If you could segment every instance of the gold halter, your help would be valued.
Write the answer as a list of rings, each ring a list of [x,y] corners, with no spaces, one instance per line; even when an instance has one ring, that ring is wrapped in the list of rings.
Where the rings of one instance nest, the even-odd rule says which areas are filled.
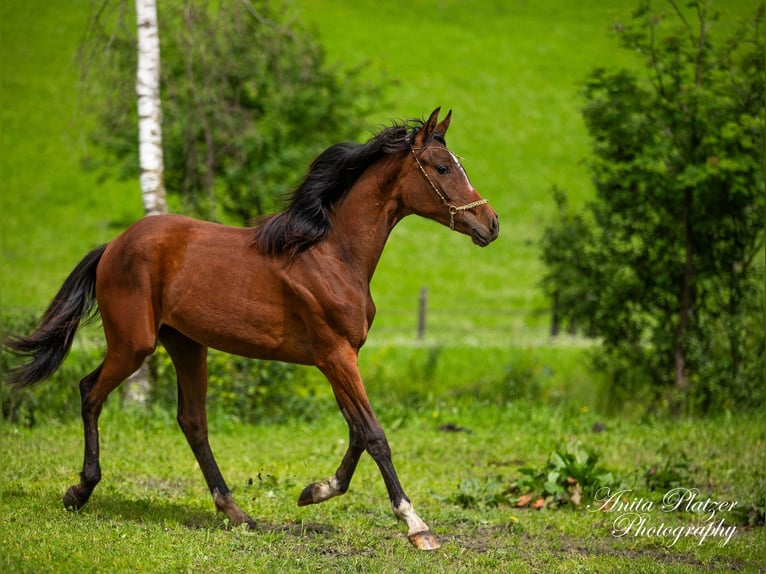
[[[419,169],[432,188],[448,209],[450,216],[450,229],[455,230],[454,223],[455,215],[459,212],[465,211],[481,205],[487,204],[489,201],[486,199],[482,199],[460,206],[456,206],[450,203],[442,192],[437,187],[428,175],[418,158],[412,145],[410,143],[410,149],[413,157]]]

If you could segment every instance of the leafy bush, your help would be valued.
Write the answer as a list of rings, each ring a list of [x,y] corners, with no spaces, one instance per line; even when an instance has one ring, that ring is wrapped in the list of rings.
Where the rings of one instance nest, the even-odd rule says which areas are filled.
[[[500,506],[511,506],[537,508],[580,507],[584,501],[593,499],[596,492],[603,487],[611,487],[619,483],[611,472],[598,464],[598,455],[584,448],[582,444],[572,440],[564,451],[558,450],[550,454],[547,462],[542,468],[524,467],[518,469],[522,476],[510,483],[499,476],[490,477],[483,480],[475,477],[468,478],[461,481],[456,492],[445,500],[467,509],[493,508]]]
[[[246,224],[257,215],[275,210],[279,199],[294,186],[310,161],[332,142],[359,139],[365,116],[376,107],[381,95],[378,87],[362,78],[363,67],[343,70],[327,63],[324,51],[305,26],[293,18],[289,4],[282,2],[259,2],[257,10],[249,3],[209,3],[196,0],[181,4],[169,3],[160,6],[161,73],[164,174],[167,190],[178,211],[215,221],[227,217],[234,223]],[[138,179],[137,125],[135,87],[136,51],[135,28],[122,16],[103,9],[95,16],[88,46],[87,72],[100,83],[91,101],[99,121],[91,137],[98,153],[87,159],[87,166],[107,169],[109,175]]]
[[[319,372],[311,368],[273,361],[254,360],[211,350],[208,357],[208,392],[207,403],[210,411],[246,423],[282,422],[287,419],[299,417],[304,420],[315,418],[334,404],[330,385]],[[152,365],[156,381],[150,401],[168,409],[175,410],[177,398],[175,371],[170,358],[165,349],[160,346],[152,357]]]
[[[489,376],[485,376],[473,383],[456,388],[451,392],[456,398],[465,397],[496,404],[506,404],[516,401],[520,401],[537,403],[552,398],[545,388],[545,384],[550,379],[553,372],[552,368],[547,364],[533,351],[526,349],[522,352],[513,353],[511,358],[500,368]]]
[[[524,467],[518,470],[523,476],[511,485],[510,492],[517,495],[517,507],[530,506],[536,508],[553,508],[566,505],[578,507],[586,500],[591,500],[600,487],[613,487],[617,481],[612,473],[598,464],[599,457],[595,452],[585,449],[580,442],[571,441],[564,451],[558,450],[551,453],[545,466],[541,468]]]
[[[82,345],[79,338],[67,359],[49,381],[13,392],[5,383],[5,373],[11,368],[19,363],[19,359],[11,354],[3,347],[0,362],[0,372],[2,376],[0,387],[0,397],[3,419],[26,426],[32,426],[48,420],[64,420],[80,418],[80,395],[78,383],[87,374],[95,369],[103,358],[103,349],[95,345]],[[2,317],[3,334],[10,333],[28,333],[33,331],[37,323],[37,318],[31,314],[19,313],[11,313],[4,311]]]
[[[597,195],[582,214],[571,210],[562,191],[554,190],[559,219],[543,234],[543,258],[549,270],[542,284],[554,304],[554,329],[563,326],[601,340],[596,366],[609,377],[613,387],[634,394],[649,385],[663,390],[655,394],[675,411],[702,412],[722,408],[761,408],[766,396],[762,383],[766,342],[762,318],[764,313],[763,260],[766,201],[763,153],[766,130],[764,16],[763,5],[744,23],[736,36],[716,44],[708,24],[715,19],[706,1],[694,0],[685,7],[689,14],[670,1],[672,16],[654,12],[649,2],[640,2],[632,23],[614,28],[625,47],[645,58],[645,78],[631,71],[595,69],[585,83],[583,115],[592,143],[593,156],[588,160]]]

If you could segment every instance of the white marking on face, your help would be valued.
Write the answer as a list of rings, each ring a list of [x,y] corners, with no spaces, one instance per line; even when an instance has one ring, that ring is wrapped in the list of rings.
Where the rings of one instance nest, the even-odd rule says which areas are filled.
[[[470,189],[472,190],[474,189],[461,163],[456,155],[452,152],[448,150],[455,164],[460,171],[463,175]]]

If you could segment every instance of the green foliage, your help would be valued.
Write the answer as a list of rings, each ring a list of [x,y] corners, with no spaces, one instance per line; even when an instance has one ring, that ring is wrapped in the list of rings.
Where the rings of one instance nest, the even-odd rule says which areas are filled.
[[[270,361],[254,360],[211,350],[208,357],[208,407],[213,415],[221,415],[234,421],[257,424],[282,422],[292,419],[312,420],[334,406],[330,385],[316,370],[292,364]],[[156,381],[150,401],[168,410],[175,410],[177,396],[175,374],[171,359],[163,347],[159,347],[150,360]]]
[[[488,375],[478,376],[472,382],[456,383],[450,393],[453,397],[462,397],[491,404],[506,405],[518,401],[534,403],[556,401],[559,397],[548,388],[554,373],[552,367],[536,353],[528,349],[521,351],[515,350],[505,354]],[[467,373],[476,368],[469,358],[461,368]]]
[[[483,480],[476,477],[467,478],[460,481],[457,491],[445,500],[466,509],[484,509],[510,505],[512,501],[509,496],[508,487],[501,476],[487,478]]]
[[[554,322],[602,341],[596,364],[618,387],[633,392],[647,385],[676,388],[661,394],[664,400],[692,411],[762,405],[766,396],[761,384],[765,354],[763,261],[766,188],[763,159],[766,142],[764,9],[762,5],[733,38],[717,46],[708,27],[717,18],[709,13],[708,3],[701,0],[688,5],[698,21],[693,27],[687,14],[671,2],[676,22],[652,11],[648,1],[641,4],[631,25],[615,27],[624,46],[646,57],[646,78],[629,71],[594,70],[585,84],[583,114],[593,146],[589,165],[597,195],[583,214],[570,211],[564,193],[554,189],[558,220],[546,230],[542,241],[543,259],[549,268],[542,285],[554,304]]]
[[[160,8],[161,78],[165,179],[168,192],[175,195],[180,211],[213,220],[229,217],[239,224],[246,224],[255,216],[275,209],[277,201],[291,188],[314,156],[331,143],[360,137],[363,119],[379,100],[379,89],[360,75],[365,66],[343,70],[327,64],[323,49],[301,23],[289,20],[290,8],[276,1],[254,3],[258,9],[244,3],[227,3],[213,9],[205,2],[195,1],[179,6],[169,4]],[[95,22],[91,52],[106,50],[105,58],[93,58],[87,65],[100,65],[101,95],[93,100],[100,120],[92,138],[96,146],[107,153],[90,159],[92,165],[112,164],[121,177],[137,177],[137,123],[135,107],[134,78],[136,51],[134,30],[122,20],[104,14]]]
[[[388,430],[405,424],[422,412],[438,418],[440,423],[448,423],[460,405],[500,405],[508,408],[516,404],[566,404],[579,410],[583,404],[594,406],[587,398],[591,393],[589,384],[582,386],[591,376],[577,371],[585,355],[582,349],[550,350],[444,347],[370,346],[360,354],[360,369],[373,405]],[[316,368],[274,362],[253,360],[210,350],[208,358],[209,379],[208,413],[222,421],[262,424],[315,418],[327,412],[337,412],[330,384]],[[71,353],[50,380],[15,394],[5,385],[0,385],[3,415],[6,420],[35,424],[48,420],[64,421],[79,418],[80,400],[77,383],[102,361],[105,347],[100,325],[93,325],[78,333]],[[177,402],[175,371],[166,350],[160,345],[149,361],[157,379],[149,394],[149,406],[133,409],[139,417],[174,420]],[[4,332],[25,334],[33,331],[37,319],[33,315],[19,314],[4,318]],[[18,360],[3,349],[3,368]],[[109,399],[108,404],[119,403],[124,384]],[[562,365],[554,373],[551,364]]]
[[[102,354],[100,349],[93,347],[84,348],[76,345],[69,355],[75,360],[67,360],[46,383],[14,391],[5,383],[5,372],[19,363],[19,359],[6,350],[3,345],[0,355],[0,398],[3,420],[29,427],[50,422],[80,418],[80,393],[77,383],[101,362]],[[32,315],[20,313],[10,313],[4,310],[2,314],[2,333],[31,333],[36,326],[38,320]]]
[[[586,500],[592,500],[596,492],[603,487],[612,487],[619,483],[611,472],[598,464],[599,455],[587,449],[578,441],[570,441],[565,450],[557,450],[550,454],[547,463],[541,468],[523,467],[518,470],[523,476],[511,485],[510,491],[518,496],[517,506],[531,505],[536,508],[553,508],[561,506],[579,507]]]
[[[445,500],[467,509],[483,509],[504,506],[543,508],[557,508],[563,506],[580,507],[583,501],[592,500],[599,488],[615,486],[619,481],[615,480],[613,473],[598,464],[599,457],[595,452],[588,450],[578,441],[570,441],[565,450],[556,450],[550,454],[545,465],[540,468],[522,467],[518,470],[522,476],[509,484],[500,476],[489,477],[483,480],[473,476],[460,481],[457,491]]]
[[[652,491],[659,491],[666,492],[670,489],[691,484],[690,467],[690,463],[687,455],[682,451],[672,456],[667,446],[664,444],[659,453],[659,458],[658,462],[645,471],[643,478],[647,488]]]

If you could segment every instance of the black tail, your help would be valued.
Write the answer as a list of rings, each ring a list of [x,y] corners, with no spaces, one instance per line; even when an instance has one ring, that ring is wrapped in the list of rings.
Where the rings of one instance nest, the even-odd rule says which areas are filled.
[[[59,367],[70,350],[75,332],[83,319],[90,320],[96,317],[95,299],[96,269],[107,245],[102,245],[89,253],[71,273],[48,308],[35,332],[27,337],[12,335],[5,338],[4,343],[15,355],[32,359],[27,362],[9,371],[7,382],[18,389],[49,378]]]

